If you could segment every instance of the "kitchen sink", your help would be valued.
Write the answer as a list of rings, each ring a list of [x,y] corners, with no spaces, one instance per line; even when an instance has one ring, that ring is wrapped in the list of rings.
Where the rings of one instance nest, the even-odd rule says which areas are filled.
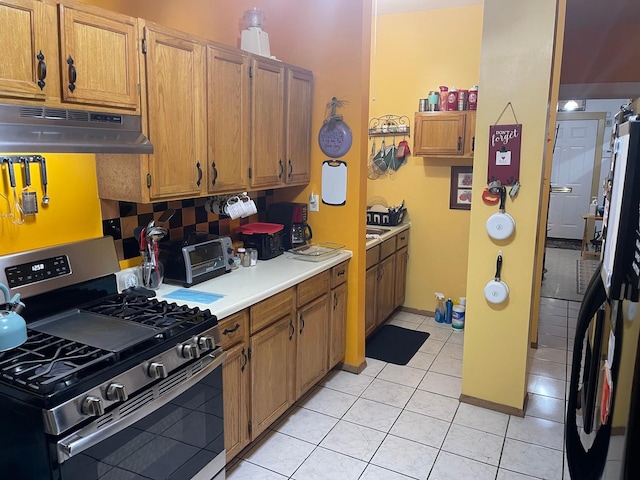
[[[366,230],[366,234],[369,235],[381,235],[385,233],[390,231],[390,229],[384,228],[371,227],[367,227]]]

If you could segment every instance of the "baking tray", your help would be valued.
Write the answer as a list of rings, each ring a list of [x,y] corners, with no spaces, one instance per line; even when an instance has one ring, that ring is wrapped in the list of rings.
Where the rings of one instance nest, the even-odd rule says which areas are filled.
[[[287,251],[292,257],[304,261],[319,262],[333,257],[340,253],[344,245],[330,242],[323,242],[325,243],[309,244],[300,246]]]

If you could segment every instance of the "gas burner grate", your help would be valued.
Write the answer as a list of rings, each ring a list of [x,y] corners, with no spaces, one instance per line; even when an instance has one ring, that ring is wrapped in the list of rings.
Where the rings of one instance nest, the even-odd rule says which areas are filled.
[[[0,354],[0,377],[7,382],[41,394],[47,394],[57,391],[61,388],[70,386],[89,375],[115,362],[115,355],[110,352],[51,335],[30,330],[27,342],[18,348]]]

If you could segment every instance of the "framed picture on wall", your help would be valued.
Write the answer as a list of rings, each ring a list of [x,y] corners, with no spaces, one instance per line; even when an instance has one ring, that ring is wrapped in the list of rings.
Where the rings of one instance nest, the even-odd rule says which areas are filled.
[[[450,200],[450,209],[459,209],[470,210],[471,206],[472,184],[473,179],[472,168],[471,166],[451,166],[451,173]]]

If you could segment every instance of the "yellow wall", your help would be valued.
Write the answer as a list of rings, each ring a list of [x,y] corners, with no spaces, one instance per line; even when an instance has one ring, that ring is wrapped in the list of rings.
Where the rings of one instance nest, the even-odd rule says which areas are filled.
[[[370,117],[392,114],[408,116],[412,130],[413,120],[420,98],[426,98],[430,90],[437,90],[440,85],[467,89],[478,82],[482,28],[482,6],[467,7],[378,16],[377,39],[372,47]],[[449,209],[450,169],[452,165],[472,165],[472,160],[427,159],[412,157],[394,175],[367,181],[367,197],[383,196],[391,206],[397,204],[404,199],[408,210],[406,220],[411,222],[406,300],[403,306],[432,312],[436,306],[433,292],[439,291],[454,299],[466,293],[470,211]],[[376,138],[376,147],[380,147],[381,138]],[[410,149],[414,142],[409,139]]]
[[[471,213],[467,291],[467,309],[462,388],[462,395],[522,410],[526,387],[526,368],[529,339],[529,321],[533,306],[537,263],[536,242],[539,230],[539,211],[542,204],[546,145],[550,142],[548,125],[555,122],[555,114],[549,107],[551,98],[557,93],[558,85],[551,80],[555,48],[557,8],[559,30],[563,29],[565,0],[541,0],[537,2],[513,2],[509,0],[485,0],[480,75],[480,96],[476,132],[488,132],[489,125],[494,124],[507,102],[512,102],[519,123],[523,124],[520,175],[522,185],[518,198],[508,202],[507,209],[516,219],[516,232],[511,239],[498,243],[490,240],[483,225],[496,208],[473,202]],[[502,278],[510,287],[509,299],[498,307],[484,300],[483,291],[486,282],[493,277],[498,249],[503,249],[504,263]],[[488,134],[476,134],[476,152],[474,160],[475,178],[487,170]],[[473,198],[479,198],[484,187],[483,182],[475,181],[473,188]],[[512,117],[508,116],[502,123],[510,123]]]
[[[85,154],[50,154],[45,156],[47,165],[48,193],[51,199],[47,208],[42,205],[43,194],[39,166],[35,164],[30,165],[32,190],[37,192],[39,213],[27,216],[24,224],[16,225],[4,215],[9,214],[9,206],[4,198],[0,199],[0,255],[22,251],[89,238],[102,237],[102,229],[99,200],[97,194],[94,156]],[[11,211],[14,211],[13,194],[9,186],[9,179],[6,164],[1,168],[0,193],[11,200]],[[24,185],[22,165],[15,165],[18,199]]]

